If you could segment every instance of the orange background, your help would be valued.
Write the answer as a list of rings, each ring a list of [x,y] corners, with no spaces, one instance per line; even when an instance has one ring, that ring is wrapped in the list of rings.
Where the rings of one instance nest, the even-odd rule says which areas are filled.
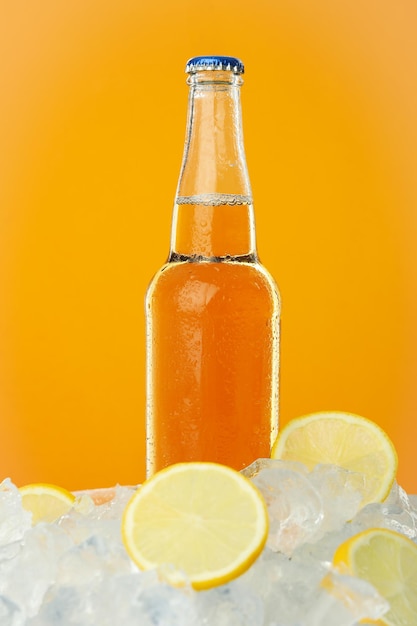
[[[283,297],[281,391],[281,424],[303,413],[327,409],[349,410],[374,419],[388,431],[400,453],[399,481],[406,489],[417,493],[417,385],[417,253],[417,78],[416,0],[270,0],[197,3],[186,0],[73,0],[69,2],[0,0],[0,474],[17,482],[50,481],[74,489],[140,482],[144,475],[144,330],[143,297],[149,279],[167,257],[171,212],[182,154],[187,100],[184,69],[186,59],[199,53],[240,55],[246,66],[243,107],[246,148],[254,195],[260,256],[277,279]]]

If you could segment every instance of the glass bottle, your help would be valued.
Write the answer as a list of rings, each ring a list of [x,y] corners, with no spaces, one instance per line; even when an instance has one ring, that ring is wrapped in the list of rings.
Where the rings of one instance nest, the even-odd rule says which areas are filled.
[[[268,457],[278,429],[279,335],[280,298],[274,280],[260,263],[256,249],[254,215],[243,141],[240,101],[243,67],[241,60],[231,57],[209,56],[190,59],[187,64],[189,97],[186,139],[172,222],[171,248],[167,262],[151,280],[146,296],[147,340],[147,476],[173,463],[187,461],[210,461],[222,463],[240,470],[258,458]]]

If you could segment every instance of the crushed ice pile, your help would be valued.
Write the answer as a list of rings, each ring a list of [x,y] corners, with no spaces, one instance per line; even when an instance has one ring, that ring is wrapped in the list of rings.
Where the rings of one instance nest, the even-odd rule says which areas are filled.
[[[362,477],[333,466],[319,466],[310,473],[299,464],[264,459],[256,462],[244,471],[262,491],[269,509],[270,529],[267,545],[259,558],[247,572],[228,584],[206,591],[195,592],[191,588],[175,589],[161,581],[161,572],[140,572],[127,555],[119,533],[122,511],[135,488],[116,487],[111,501],[98,505],[87,495],[82,495],[74,509],[55,523],[31,525],[31,515],[22,508],[18,489],[8,479],[0,485],[0,626],[162,626],[354,626],[365,617],[376,619],[388,610],[387,604],[369,583],[332,571],[331,562],[335,548],[348,537],[369,527],[384,527],[399,531],[417,542],[417,496],[409,496],[396,483],[385,503],[360,507],[360,496],[357,488]],[[323,586],[322,581],[331,579],[331,593]]]

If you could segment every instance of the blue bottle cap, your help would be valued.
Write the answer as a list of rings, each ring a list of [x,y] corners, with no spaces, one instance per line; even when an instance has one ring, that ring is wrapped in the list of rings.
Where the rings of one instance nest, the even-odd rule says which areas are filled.
[[[224,56],[197,56],[188,60],[185,71],[188,73],[194,73],[203,70],[210,70],[231,71],[236,74],[244,74],[244,65],[242,61],[236,57]]]

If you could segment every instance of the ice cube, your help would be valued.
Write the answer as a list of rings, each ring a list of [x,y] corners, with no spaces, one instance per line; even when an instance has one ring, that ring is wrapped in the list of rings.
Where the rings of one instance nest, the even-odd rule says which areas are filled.
[[[355,527],[357,532],[375,527],[387,528],[401,533],[412,539],[417,539],[417,514],[414,510],[412,504],[412,500],[398,484],[394,483],[390,493],[386,500],[381,503],[372,503],[363,508],[352,521]]]
[[[356,515],[360,508],[362,497],[361,490],[363,487],[364,478],[362,474],[353,472],[334,465],[327,464],[325,465],[317,465],[309,475],[309,480],[319,494],[321,498],[323,509],[323,519],[320,528],[320,534],[336,530],[342,527],[344,523],[349,521]]]
[[[94,519],[105,519],[120,520],[125,509],[126,505],[138,487],[130,486],[124,486],[116,485],[112,490],[105,490],[108,494],[107,499],[102,492],[100,498],[92,491],[92,499],[99,503],[90,511],[90,517]],[[103,490],[98,491],[103,492]]]
[[[195,600],[200,618],[200,624],[204,625],[223,626],[263,626],[264,622],[264,604],[260,596],[249,586],[242,580],[236,580],[226,585],[196,594]]]
[[[261,491],[267,503],[270,519],[269,547],[289,554],[303,543],[317,542],[326,533],[336,531],[355,516],[360,508],[362,497],[363,475],[332,465],[318,465],[310,473],[302,464],[282,461],[261,459],[245,470]]]
[[[407,536],[412,539],[417,538],[417,514],[413,509],[410,499],[404,489],[395,482],[388,497],[382,504],[381,508],[386,521],[387,528],[390,528]]]
[[[265,614],[265,624],[280,624],[287,626],[305,625],[306,616],[315,602],[321,580],[328,573],[325,565],[319,562],[311,562],[307,564],[297,557],[297,550],[290,556],[282,553],[278,553],[266,548],[260,557],[250,569],[243,575],[242,579],[253,592],[259,595],[263,602]]]
[[[132,563],[123,546],[120,540],[116,542],[110,542],[101,536],[97,536],[93,535],[80,544],[74,545],[62,555],[59,560],[55,579],[57,584],[69,586],[83,584],[87,584],[105,575],[128,573],[132,570]]]
[[[139,622],[157,626],[194,626],[198,620],[198,616],[191,597],[185,592],[180,589],[176,589],[167,584],[161,583],[150,588],[145,588],[137,600],[136,606],[141,610],[132,612],[129,618],[136,618],[136,621],[128,622],[133,626]]]
[[[293,461],[285,461],[277,459],[265,458],[259,458],[240,472],[252,481],[262,470],[273,469],[280,469],[284,468],[305,474],[309,473],[307,467],[301,463]]]
[[[13,602],[6,597],[0,596],[0,626],[26,626],[26,622],[25,617],[23,613],[19,607]]]
[[[193,600],[194,592],[188,588],[184,589],[177,589],[159,581],[155,571],[137,572],[130,575],[106,577],[95,590],[92,596],[92,610],[95,616],[94,624],[100,624],[100,626],[113,626],[118,623],[124,626],[146,626],[199,626],[199,619]]]
[[[12,483],[10,479],[5,479],[0,485],[0,546],[6,545],[12,542],[20,540],[31,526],[32,515],[22,507],[22,501],[20,493],[17,487]]]
[[[297,464],[278,461],[272,465],[268,464],[260,469],[253,477],[253,482],[261,491],[267,504],[270,520],[270,528],[267,544],[271,549],[289,554],[299,545],[313,538],[322,522],[323,518],[323,509],[321,499],[316,490],[310,482],[304,466]]]
[[[342,574],[336,571],[330,571],[328,575],[323,579],[318,599],[309,613],[305,626],[342,626],[351,626],[365,619],[376,621],[389,610],[389,604],[369,582],[347,575]]]
[[[89,495],[79,496],[74,506],[69,513],[61,518],[58,523],[71,537],[74,542],[78,544],[93,536],[100,536],[114,544],[120,543],[120,531],[122,514],[127,503],[135,491],[136,487],[126,487],[116,486],[112,491],[114,498],[109,500],[105,500],[102,504],[96,505],[93,498]]]
[[[68,537],[58,526],[51,524],[38,524],[25,533],[24,539],[20,544],[13,558],[8,561],[6,566],[2,568],[0,578],[0,592],[19,606],[29,617],[36,614],[42,602],[44,594],[55,579],[60,556],[67,550],[71,543]]]
[[[90,607],[89,589],[66,587],[51,587],[45,597],[45,599],[38,613],[28,621],[27,626],[94,626],[99,623],[95,621],[95,617]]]

